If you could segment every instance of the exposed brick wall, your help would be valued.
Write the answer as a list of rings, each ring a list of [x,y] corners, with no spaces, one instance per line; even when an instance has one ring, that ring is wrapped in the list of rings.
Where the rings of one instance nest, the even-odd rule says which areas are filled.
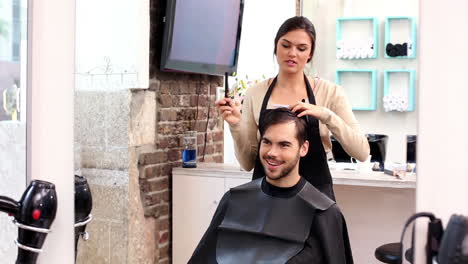
[[[160,72],[159,67],[162,35],[163,31],[162,14],[165,9],[165,0],[150,0],[151,29],[150,44],[150,90],[156,91],[156,145],[150,147],[151,151],[141,151],[138,160],[140,177],[139,177],[141,196],[146,216],[156,218],[156,240],[158,244],[154,246],[157,251],[155,263],[171,263],[171,198],[172,168],[181,166],[182,142],[182,133],[191,130],[197,130],[198,154],[198,161],[202,162],[202,156],[205,152],[204,162],[223,162],[223,123],[214,105],[217,87],[222,86],[222,78],[214,76]],[[209,113],[208,127],[206,121]],[[206,147],[203,146],[206,137]]]

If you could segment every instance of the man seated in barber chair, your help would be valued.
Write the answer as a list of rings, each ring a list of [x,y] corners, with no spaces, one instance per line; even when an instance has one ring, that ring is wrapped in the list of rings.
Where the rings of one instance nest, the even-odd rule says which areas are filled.
[[[225,193],[206,232],[202,238],[189,261],[190,264],[231,263],[241,264],[260,263],[281,263],[348,264],[353,262],[345,221],[340,210],[334,202],[299,175],[299,159],[307,154],[310,145],[307,140],[306,121],[284,107],[268,112],[263,121],[259,154],[266,176],[232,189]]]

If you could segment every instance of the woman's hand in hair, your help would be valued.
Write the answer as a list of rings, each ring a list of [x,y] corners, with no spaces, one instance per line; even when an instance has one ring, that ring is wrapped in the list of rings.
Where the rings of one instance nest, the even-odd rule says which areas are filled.
[[[308,115],[308,116],[312,116],[321,121],[324,123],[329,119],[330,115],[330,110],[324,107],[302,102],[297,103],[297,104],[290,106],[291,111],[297,113],[297,116],[300,117]]]
[[[239,123],[241,119],[241,104],[239,100],[235,100],[230,98],[224,98],[219,100],[215,103],[218,109],[219,109],[224,120],[230,124],[231,126],[235,125]]]

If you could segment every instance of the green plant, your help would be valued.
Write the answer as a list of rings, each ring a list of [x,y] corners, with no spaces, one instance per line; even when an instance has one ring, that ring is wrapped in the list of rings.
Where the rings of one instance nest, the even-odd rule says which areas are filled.
[[[235,82],[231,88],[230,89],[229,96],[232,98],[237,98],[241,100],[241,102],[243,98],[248,88],[249,88],[260,82],[266,78],[263,74],[261,79],[259,79],[249,80],[249,79],[248,75],[245,75],[245,78],[241,78],[237,76],[235,78]]]

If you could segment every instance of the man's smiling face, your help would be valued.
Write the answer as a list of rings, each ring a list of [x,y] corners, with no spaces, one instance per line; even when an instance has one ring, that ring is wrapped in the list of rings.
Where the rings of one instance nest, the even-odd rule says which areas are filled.
[[[296,126],[294,122],[289,122],[272,125],[266,130],[261,140],[259,156],[266,175],[271,180],[276,181],[293,174],[298,174],[299,159],[307,154],[308,148],[308,143],[307,141],[300,145],[297,136]]]

